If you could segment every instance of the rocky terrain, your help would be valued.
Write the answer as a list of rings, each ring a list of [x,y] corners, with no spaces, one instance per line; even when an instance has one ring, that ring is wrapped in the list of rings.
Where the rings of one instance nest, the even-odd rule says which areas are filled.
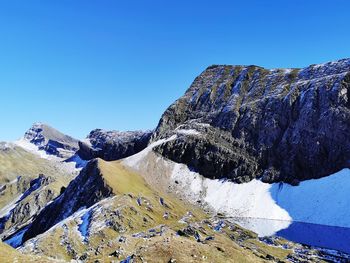
[[[101,175],[97,160],[95,159],[87,164],[87,165],[77,177],[67,187],[56,200],[45,207],[26,231],[23,237],[23,242],[42,233],[80,209],[86,207],[90,207],[99,201],[112,195],[112,190]]]
[[[78,143],[79,141],[67,135],[63,134],[57,130],[45,124],[41,123],[36,123],[24,134],[24,139],[35,145],[39,147],[39,150],[43,150],[48,154],[54,155],[63,158],[68,158],[72,156],[79,148]]]
[[[116,160],[127,157],[134,154],[139,152],[145,148],[148,144],[152,133],[151,131],[130,131],[126,132],[112,131],[108,131],[97,129],[90,132],[85,141],[79,143],[79,150],[77,154],[84,160],[90,160],[94,158],[101,158],[108,161]]]
[[[140,175],[131,171],[119,162],[107,162],[100,160],[95,160],[68,186],[64,194],[42,211],[23,236],[23,243],[18,250],[25,254],[46,255],[52,259],[68,261],[73,260],[85,262],[135,262],[259,262],[285,260],[296,261],[320,262],[327,257],[318,251],[277,238],[267,240],[258,238],[256,234],[243,229],[218,215],[214,216],[205,213],[200,209],[192,205],[179,200],[172,195],[151,188]],[[81,189],[90,190],[91,195],[101,197],[93,199],[92,203],[85,202],[86,194],[84,190],[76,191],[71,191],[77,184],[81,184]],[[100,188],[92,188],[84,183],[97,180],[104,181],[103,187],[99,182]],[[64,202],[68,193],[71,201]]]
[[[74,165],[66,164],[41,158],[39,154],[32,153],[15,144],[2,143],[0,150],[0,236],[3,240],[7,238],[16,231],[30,223],[37,214],[51,201],[60,194],[61,188],[67,185],[75,176],[77,172],[74,168]]]
[[[236,182],[247,182],[257,177],[268,183],[283,181],[294,185],[303,180],[323,177],[349,166],[350,144],[348,133],[350,122],[350,104],[348,96],[350,85],[350,59],[317,65],[312,65],[303,69],[279,69],[269,70],[256,66],[211,66],[198,76],[186,93],[165,111],[152,138],[153,141],[171,136],[177,128],[201,132],[201,136],[180,137],[156,149],[157,152],[174,161],[184,163],[209,178],[228,178]]]
[[[350,185],[350,154],[348,130],[350,123],[350,105],[348,98],[350,79],[350,60],[342,60],[298,69],[266,69],[256,66],[211,66],[198,76],[186,93],[166,110],[154,131],[107,131],[99,129],[91,131],[85,140],[80,141],[64,134],[45,124],[35,123],[18,142],[0,144],[0,239],[0,262],[212,262],[350,262],[350,256],[344,252],[294,243],[274,234],[289,227],[292,222],[326,225],[330,227],[350,227],[350,201],[347,197]],[[258,224],[253,227],[255,233],[237,225],[237,217],[249,228],[248,218],[275,220],[271,225]]]
[[[48,257],[44,256],[34,255],[26,255],[16,250],[10,246],[1,242],[0,243],[0,261],[5,263],[20,262],[26,262],[31,263],[38,262],[42,263],[47,262],[54,262],[53,260]]]

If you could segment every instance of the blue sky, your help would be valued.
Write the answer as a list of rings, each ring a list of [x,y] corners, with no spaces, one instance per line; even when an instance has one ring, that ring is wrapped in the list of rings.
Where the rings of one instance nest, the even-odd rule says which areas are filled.
[[[350,1],[307,1],[303,0],[285,1],[220,1],[190,0],[162,1],[130,1],[84,0],[18,1],[0,1],[0,113],[1,119],[0,140],[14,140],[20,137],[33,122],[39,121],[47,123],[77,138],[83,138],[94,128],[125,130],[154,128],[164,110],[188,88],[194,78],[210,64],[255,64],[271,68],[280,67],[301,67],[310,64],[350,57],[349,11]]]

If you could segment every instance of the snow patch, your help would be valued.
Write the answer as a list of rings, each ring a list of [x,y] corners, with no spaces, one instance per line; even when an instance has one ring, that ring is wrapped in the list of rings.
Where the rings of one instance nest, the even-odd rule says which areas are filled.
[[[250,217],[274,219],[286,220],[288,221],[292,220],[287,211],[277,205],[270,193],[270,185],[257,180],[253,180],[249,183],[237,184],[230,182],[222,182],[218,180],[203,179],[203,186],[206,192],[204,199],[206,203],[207,203],[218,211],[229,215],[243,217]]]
[[[186,135],[200,135],[200,132],[196,131],[198,130],[190,129],[180,129],[175,131],[177,132],[175,133]]]
[[[82,222],[79,224],[78,229],[82,236],[85,242],[86,241],[87,241],[89,233],[89,228],[92,215],[92,209],[91,209],[84,213],[82,217],[80,218]]]
[[[76,154],[71,157],[68,159],[64,161],[67,163],[71,163],[75,164],[76,169],[83,168],[87,165],[88,161],[81,159],[79,155],[77,154]]]
[[[54,159],[61,160],[61,159],[55,156],[49,155],[43,150],[39,150],[39,147],[30,142],[24,138],[22,138],[14,142],[14,144],[24,149],[25,150],[38,156],[41,158],[46,159],[50,159],[50,160]]]
[[[166,142],[173,140],[174,140],[178,137],[175,135],[172,136],[166,139],[162,139],[154,142],[147,146],[145,149],[138,153],[124,159],[123,162],[125,164],[136,169],[138,168],[141,162],[142,162],[149,152],[151,152],[153,148]]]
[[[235,217],[230,220],[246,229],[248,229],[258,234],[259,237],[263,237],[275,235],[277,232],[288,228],[292,223],[291,221],[279,220],[262,219],[258,218],[236,217]]]
[[[59,169],[63,169],[70,173],[78,173],[82,168],[83,162],[78,163],[79,160],[75,160],[72,162],[64,162],[64,159],[61,158],[56,156],[47,154],[44,150],[40,150],[39,147],[25,139],[25,137],[14,142],[16,146],[20,147],[26,151],[31,153],[43,159],[45,159],[53,162],[59,164]]]
[[[22,243],[23,237],[25,233],[28,228],[29,227],[26,227],[20,231],[10,238],[4,241],[7,244],[13,247],[14,248],[15,248],[19,247]]]
[[[243,184],[236,184],[231,182],[220,180],[213,180],[205,178],[197,173],[189,170],[188,166],[181,164],[174,164],[171,176],[172,181],[176,180],[180,187],[179,191],[183,191],[188,199],[193,202],[202,201],[218,212],[224,213],[229,216],[236,217],[253,217],[273,219],[292,220],[287,211],[277,205],[272,196],[269,190],[271,185],[256,180]]]
[[[167,184],[166,188],[171,190],[181,197],[193,203],[200,203],[217,212],[224,213],[227,217],[238,218],[252,218],[274,220],[272,225],[255,224],[254,231],[265,234],[271,233],[288,227],[293,221],[332,226],[350,227],[350,200],[348,196],[350,189],[350,169],[344,169],[334,174],[318,179],[303,181],[297,186],[293,186],[283,183],[268,184],[256,179],[246,183],[238,184],[225,180],[214,180],[206,178],[191,170],[186,165],[176,163],[165,158],[154,155],[148,155],[154,146],[150,145],[147,149],[124,160],[125,164],[147,177],[156,174],[162,174],[163,183]],[[153,162],[148,158],[156,158]],[[163,143],[165,141],[158,141],[157,144]],[[257,231],[260,225],[262,229]]]
[[[350,169],[346,168],[334,174],[318,179],[314,179],[301,182],[299,186],[292,186],[288,184],[275,184],[271,185],[271,193],[273,194],[277,204],[287,210],[288,212],[295,221],[333,226],[350,227],[350,201],[349,197],[350,185]]]

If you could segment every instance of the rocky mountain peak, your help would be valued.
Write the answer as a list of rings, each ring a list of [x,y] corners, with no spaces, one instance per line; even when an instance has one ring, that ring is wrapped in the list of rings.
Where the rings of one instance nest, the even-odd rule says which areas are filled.
[[[155,148],[159,153],[175,161],[187,164],[207,177],[214,178],[226,177],[238,182],[245,182],[257,177],[267,182],[283,181],[296,184],[301,180],[322,177],[349,166],[350,152],[349,126],[350,122],[350,105],[348,97],[350,90],[350,59],[344,59],[339,61],[309,66],[303,69],[266,69],[256,66],[237,66],[219,65],[209,67],[196,78],[186,93],[165,111],[153,136],[152,141],[171,136],[178,127],[187,126],[188,129],[195,129],[198,123],[204,124],[207,131],[202,132],[200,137],[184,136]]]
[[[95,158],[101,158],[108,161],[121,159],[129,156],[139,152],[147,146],[153,131],[128,131],[124,132],[118,131],[108,131],[101,129],[95,129],[88,134],[86,141],[79,144],[80,148],[78,154],[82,159],[89,160]]]
[[[40,150],[45,150],[49,154],[55,155],[63,158],[67,158],[73,155],[75,151],[77,151],[79,146],[78,144],[78,140],[66,135],[55,129],[46,124],[38,122],[33,124],[31,128],[25,133],[24,138],[27,141],[39,147]]]

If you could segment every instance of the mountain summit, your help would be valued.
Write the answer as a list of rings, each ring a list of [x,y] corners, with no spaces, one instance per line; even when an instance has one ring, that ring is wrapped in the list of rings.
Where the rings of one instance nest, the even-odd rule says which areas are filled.
[[[303,69],[267,69],[257,66],[240,66],[218,65],[210,66],[196,78],[188,90],[164,112],[155,130],[119,132],[94,129],[84,141],[79,141],[45,124],[35,123],[25,134],[24,138],[15,143],[1,143],[0,150],[0,239],[18,250],[14,251],[0,243],[0,250],[10,254],[14,257],[38,255],[38,260],[51,261],[98,262],[283,262],[349,262],[350,249],[344,245],[349,243],[350,217],[348,192],[350,188],[350,101],[350,58],[339,61],[310,66]],[[340,242],[329,242],[328,236],[335,236]],[[287,241],[284,236],[308,246]]]
[[[62,133],[46,124],[40,123],[39,122],[33,124],[31,128],[26,132],[24,136],[24,140],[28,141],[33,144],[39,147],[39,150],[43,150],[47,153],[53,155],[64,158],[67,158],[73,155],[79,148],[79,141],[69,136]]]
[[[266,182],[287,182],[294,185],[304,180],[326,176],[350,165],[350,138],[349,134],[350,124],[350,59],[344,59],[339,61],[310,66],[302,69],[276,69],[270,70],[255,66],[237,66],[217,65],[209,67],[197,77],[185,94],[165,111],[153,136],[153,141],[169,137],[181,129],[187,131],[188,136],[182,136],[156,148],[157,152],[174,161],[186,164],[208,178],[229,178],[236,182],[247,182],[257,177]]]

